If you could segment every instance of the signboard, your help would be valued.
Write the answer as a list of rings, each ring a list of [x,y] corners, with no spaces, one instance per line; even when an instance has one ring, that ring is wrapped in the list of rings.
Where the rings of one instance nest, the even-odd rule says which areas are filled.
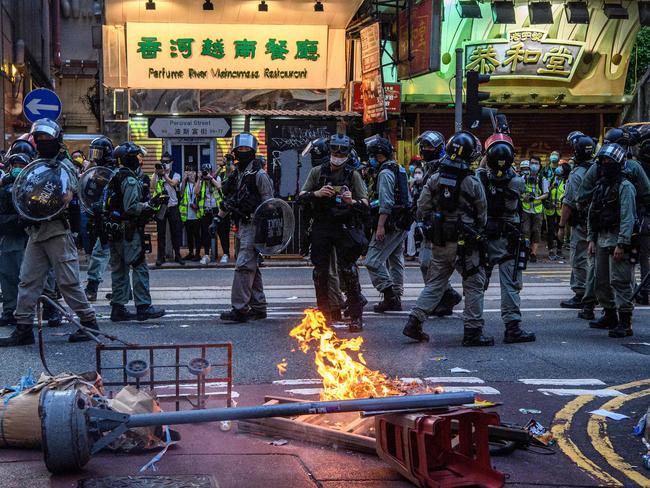
[[[385,83],[384,86],[385,104],[387,113],[391,114],[399,114],[401,110],[401,83]],[[356,112],[363,113],[364,108],[361,90],[361,82],[352,82],[352,110]]]
[[[149,119],[148,130],[149,137],[154,138],[206,138],[231,137],[231,123],[230,119],[222,118],[195,118],[173,117],[158,117]]]
[[[380,23],[374,23],[360,31],[362,68],[361,93],[364,108],[363,113],[363,124],[378,123],[383,122],[387,119],[381,62],[380,35]]]
[[[506,39],[499,39],[468,42],[464,44],[465,52],[465,65],[467,70],[476,70],[483,74],[489,74],[495,78],[520,78],[545,79],[571,82],[584,51],[584,42],[554,39],[548,39],[545,31],[533,29],[510,30]]]
[[[410,10],[410,37],[409,33],[409,10],[402,10],[399,15],[399,32],[398,49],[400,62],[398,66],[398,79],[405,79],[440,70],[440,48],[442,17],[441,13],[442,1],[422,0],[421,2],[412,6]]]
[[[62,104],[57,94],[51,90],[43,88],[38,88],[28,93],[23,100],[23,112],[26,119],[32,123],[39,119],[48,118],[56,121],[62,113]]]
[[[324,25],[259,25],[151,23],[129,23],[127,25],[127,60],[128,84],[130,88],[161,89],[320,89],[327,87],[328,39],[328,27]]]

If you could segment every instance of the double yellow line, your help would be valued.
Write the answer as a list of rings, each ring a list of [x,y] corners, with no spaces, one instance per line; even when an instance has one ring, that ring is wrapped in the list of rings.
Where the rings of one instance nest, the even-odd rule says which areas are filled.
[[[591,395],[584,395],[576,398],[568,403],[555,415],[554,424],[551,430],[560,448],[575,464],[601,482],[609,486],[623,486],[623,483],[611,475],[586,456],[571,439],[570,431],[575,414],[595,398]],[[620,457],[614,450],[608,436],[606,420],[598,416],[591,416],[587,424],[587,433],[595,450],[606,460],[609,465],[621,473],[630,480],[642,486],[650,486],[650,479],[642,475]],[[605,403],[601,408],[612,411],[618,410],[627,402],[650,395],[650,389],[645,389],[634,393],[614,398]],[[650,379],[646,379],[615,386],[609,388],[618,391],[641,387],[650,384]]]

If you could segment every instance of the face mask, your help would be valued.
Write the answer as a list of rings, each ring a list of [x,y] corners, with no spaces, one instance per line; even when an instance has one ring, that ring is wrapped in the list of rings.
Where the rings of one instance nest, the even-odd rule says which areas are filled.
[[[559,161],[559,157],[555,155],[551,155],[549,159],[551,163],[555,163]]]
[[[564,172],[562,168],[559,167],[555,169],[555,175],[560,177],[562,176]]]
[[[413,174],[415,169],[415,166],[414,165],[410,165],[409,168],[409,173]]]
[[[530,173],[530,169],[528,168],[521,168],[520,171],[521,174],[524,175],[529,175]]]
[[[530,168],[530,170],[532,174],[536,174],[538,173],[540,169],[540,165],[538,164],[532,164]]]
[[[423,175],[419,173],[414,174],[414,177],[413,177],[415,181],[421,181],[423,177]]]
[[[603,163],[602,166],[602,173],[605,178],[612,179],[618,176],[620,172],[620,165],[616,163]]]
[[[378,165],[379,164],[376,158],[374,157],[370,157],[368,161],[369,165],[373,168],[376,168]]]
[[[246,165],[252,161],[253,161],[255,157],[255,153],[252,151],[239,151],[235,150],[234,154],[237,161],[242,164]]]
[[[425,150],[421,150],[421,155],[425,161],[432,161],[438,158],[439,156],[436,150],[429,150],[423,149]]]
[[[39,156],[46,158],[54,158],[58,153],[60,149],[59,141],[53,140],[41,140],[36,142],[36,146]]]
[[[343,165],[347,160],[347,158],[345,157],[341,157],[331,156],[330,159],[330,163],[333,165],[338,167],[339,166]]]
[[[22,168],[12,168],[10,174],[12,175],[10,176],[16,177],[21,174]]]

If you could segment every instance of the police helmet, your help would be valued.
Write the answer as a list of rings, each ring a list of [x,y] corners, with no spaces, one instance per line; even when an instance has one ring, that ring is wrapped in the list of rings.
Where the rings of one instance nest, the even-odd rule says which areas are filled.
[[[572,146],[573,146],[574,142],[574,140],[585,135],[583,132],[579,131],[573,131],[568,134],[567,139],[567,143]]]
[[[485,154],[487,166],[496,177],[500,178],[504,177],[510,168],[514,160],[514,150],[511,144],[504,141],[500,141],[491,144],[487,149]]]
[[[310,142],[307,147],[303,154],[303,155],[310,154],[311,158],[311,163],[313,167],[318,166],[326,162],[330,154],[329,140],[325,137],[321,137]]]
[[[483,148],[477,138],[471,133],[467,131],[459,131],[447,140],[446,149],[445,147],[447,156],[450,160],[460,159],[468,163],[472,163],[480,154]]]
[[[349,156],[349,161],[352,166],[356,169],[359,169],[361,165],[361,161],[356,150],[353,148],[351,148]]]
[[[16,139],[11,145],[8,153],[9,155],[20,154],[24,154],[28,156],[30,160],[34,159],[37,154],[35,147],[32,143],[25,139]]]
[[[100,165],[104,165],[111,162],[112,155],[114,150],[114,146],[110,138],[105,136],[101,136],[92,140],[89,147],[88,157],[90,161],[92,161]]]
[[[234,137],[233,142],[232,149],[236,150],[239,148],[246,147],[250,148],[254,152],[256,152],[258,147],[258,142],[256,138],[251,133],[247,132],[243,132]]]
[[[640,136],[639,132],[633,128],[611,128],[605,133],[604,140],[605,143],[615,143],[620,145],[624,147],[628,147],[636,145],[639,142]]]
[[[605,158],[612,160],[619,164],[623,164],[626,159],[626,151],[620,144],[614,143],[605,143],[600,149],[597,154],[596,157],[600,163]]]
[[[119,145],[113,150],[113,157],[118,165],[125,167],[134,171],[141,165],[138,157],[141,153],[140,147],[134,143],[129,141]]]
[[[420,154],[425,160],[430,161],[441,158],[444,154],[445,138],[439,131],[425,131],[417,138],[416,143],[419,147]]]
[[[29,133],[36,138],[41,134],[45,134],[51,138],[56,140],[60,142],[62,141],[62,131],[60,126],[54,121],[50,119],[45,118],[37,120],[33,123]]]
[[[11,154],[4,160],[4,164],[5,168],[14,167],[18,165],[23,167],[29,165],[31,159],[28,154],[22,153],[14,153],[16,154]]]
[[[369,156],[375,156],[380,154],[384,156],[389,159],[392,158],[394,149],[392,145],[389,140],[378,135],[374,135],[364,140],[366,147],[366,151]]]
[[[593,138],[585,135],[581,135],[573,140],[573,147],[575,159],[578,163],[579,162],[587,161],[593,158],[594,153],[596,145],[595,144]]]
[[[346,135],[342,134],[333,134],[329,140],[329,144],[330,154],[335,155],[341,156],[345,156],[349,155],[352,146],[352,142],[350,138]]]

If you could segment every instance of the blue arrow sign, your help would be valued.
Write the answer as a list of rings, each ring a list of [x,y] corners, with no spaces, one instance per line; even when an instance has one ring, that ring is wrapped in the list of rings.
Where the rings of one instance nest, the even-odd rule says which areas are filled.
[[[27,120],[33,123],[39,119],[48,118],[56,121],[61,114],[62,108],[61,100],[54,91],[44,88],[39,88],[32,91],[24,98],[23,105],[23,112]]]

